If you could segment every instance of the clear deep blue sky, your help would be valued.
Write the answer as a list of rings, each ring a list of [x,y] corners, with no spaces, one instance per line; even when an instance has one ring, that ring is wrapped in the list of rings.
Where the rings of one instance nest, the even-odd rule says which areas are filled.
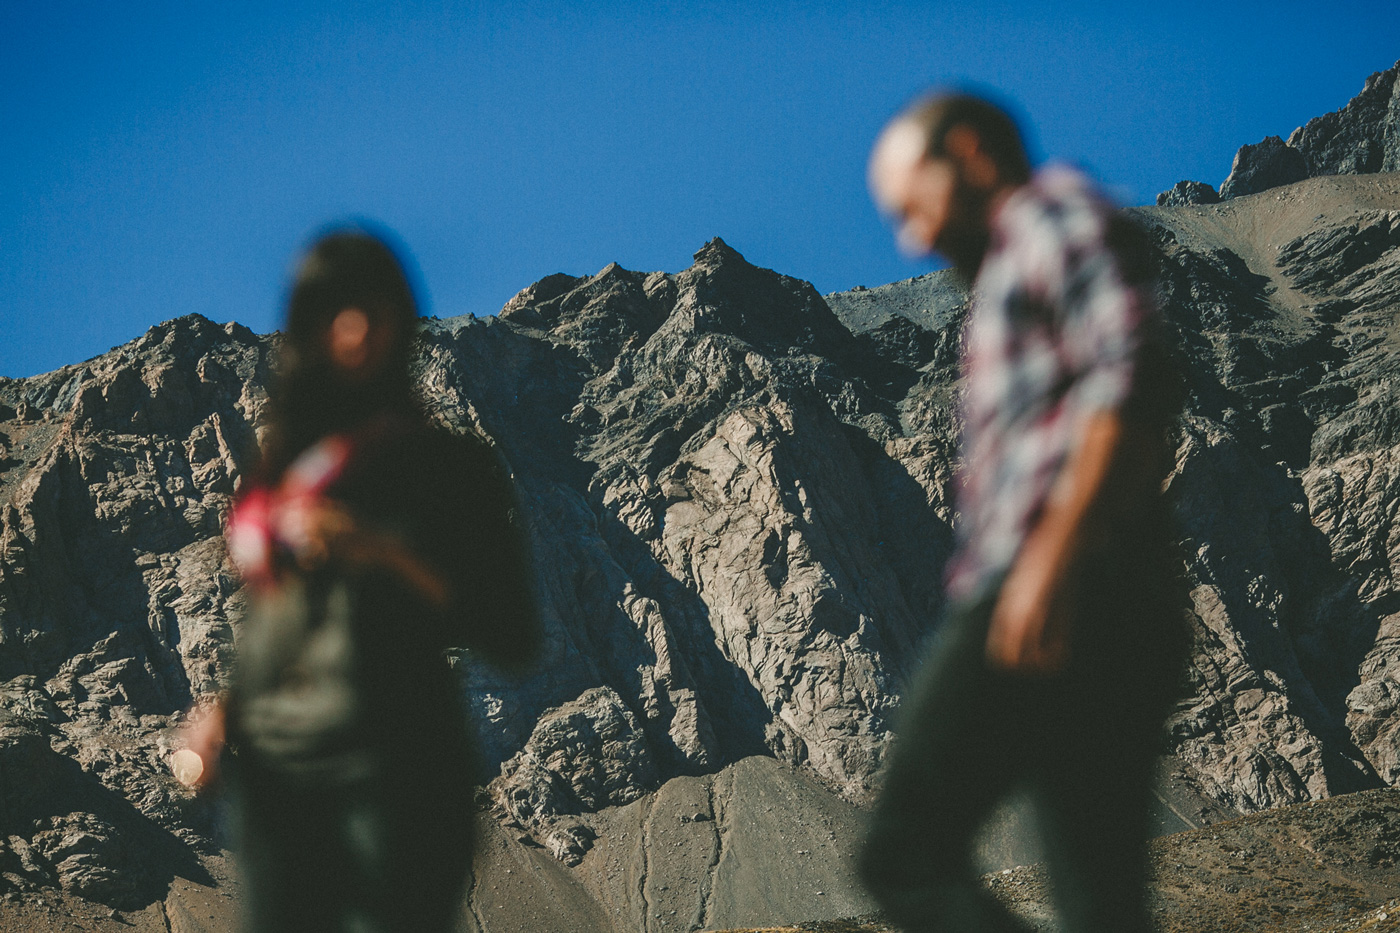
[[[823,292],[902,279],[928,268],[898,256],[864,189],[864,165],[870,140],[886,118],[916,91],[932,83],[973,82],[998,90],[1023,108],[1037,153],[1081,162],[1129,203],[1145,203],[1182,177],[1220,183],[1237,148],[1344,105],[1370,74],[1400,59],[1400,3],[1112,4],[1069,0],[1041,3],[562,3],[223,3],[0,0],[0,376],[26,376],[94,356],[166,319],[189,312],[275,330],[290,259],[316,229],[342,218],[367,217],[394,229],[417,262],[425,314],[492,314],[519,289],[551,272],[592,273],[614,260],[631,269],[679,271],[704,241],[719,234],[755,263],[810,280]]]

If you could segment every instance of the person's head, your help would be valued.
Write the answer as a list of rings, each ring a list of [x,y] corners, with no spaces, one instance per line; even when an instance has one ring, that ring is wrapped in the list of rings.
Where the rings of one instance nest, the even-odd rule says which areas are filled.
[[[988,243],[990,214],[1003,195],[1029,180],[1031,168],[1019,128],[1006,111],[982,98],[963,93],[941,93],[922,98],[898,114],[882,131],[873,149],[869,167],[870,188],[878,205],[897,220],[900,246],[917,255],[937,251],[947,256],[962,273],[971,276],[980,264]]]
[[[326,377],[343,384],[356,384],[406,374],[416,329],[417,305],[401,262],[382,238],[356,228],[335,230],[318,238],[304,255],[298,267],[288,300],[285,352],[299,365],[319,368]]]
[[[307,445],[327,434],[349,429],[383,412],[409,414],[418,410],[409,370],[417,331],[417,304],[401,260],[383,238],[355,227],[334,230],[316,239],[299,262],[291,287],[277,377],[272,388],[271,434],[264,465],[275,476]]]

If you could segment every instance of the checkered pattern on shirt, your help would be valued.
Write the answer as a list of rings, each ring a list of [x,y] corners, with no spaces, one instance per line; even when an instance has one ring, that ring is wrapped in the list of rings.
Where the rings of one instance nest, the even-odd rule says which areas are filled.
[[[1125,282],[1118,257],[1105,240],[1115,209],[1081,173],[1062,166],[1039,171],[1030,183],[1014,192],[992,218],[992,240],[976,281],[964,337],[963,368],[965,384],[957,546],[947,572],[947,590],[954,599],[978,599],[1011,566],[1091,414],[1121,407],[1132,391],[1147,330],[1156,312],[1151,292]]]

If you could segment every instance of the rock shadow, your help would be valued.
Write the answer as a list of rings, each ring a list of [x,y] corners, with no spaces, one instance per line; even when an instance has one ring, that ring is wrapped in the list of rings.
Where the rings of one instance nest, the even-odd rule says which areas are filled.
[[[134,910],[164,899],[176,877],[209,887],[216,883],[188,843],[141,812],[121,794],[109,788],[73,760],[50,749],[47,737],[37,730],[7,730],[0,738],[0,836],[10,841],[0,844],[0,858],[13,863],[14,875],[33,887],[60,886],[68,893],[124,910]]]

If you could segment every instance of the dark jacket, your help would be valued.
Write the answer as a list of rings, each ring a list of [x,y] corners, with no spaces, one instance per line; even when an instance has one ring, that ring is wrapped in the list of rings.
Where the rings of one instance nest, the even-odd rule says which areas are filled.
[[[313,572],[284,567],[276,584],[254,589],[238,641],[239,654],[229,703],[231,740],[261,766],[318,780],[352,780],[391,763],[407,747],[423,743],[439,748],[466,743],[458,687],[444,655],[448,648],[469,648],[499,666],[518,669],[534,658],[541,637],[527,543],[517,499],[504,462],[484,440],[426,427],[399,430],[364,444],[326,494],[349,511],[363,527],[394,535],[449,584],[448,605],[439,609],[389,570],[342,568],[333,561]]]

